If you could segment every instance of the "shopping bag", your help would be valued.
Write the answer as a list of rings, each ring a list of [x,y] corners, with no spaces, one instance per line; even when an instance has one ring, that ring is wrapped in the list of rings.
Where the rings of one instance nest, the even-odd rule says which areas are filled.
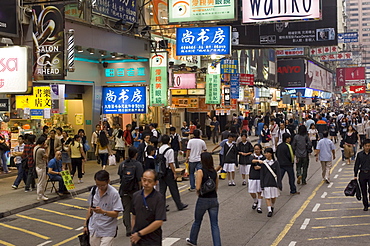
[[[80,244],[80,246],[90,246],[89,239],[90,238],[89,234],[85,233],[82,234],[78,236]]]
[[[115,166],[116,164],[116,159],[114,155],[110,155],[108,158],[108,162],[109,166]]]
[[[358,189],[358,183],[356,179],[352,179],[354,180],[351,180],[347,186],[344,191],[345,196],[354,196],[356,193],[356,189]]]

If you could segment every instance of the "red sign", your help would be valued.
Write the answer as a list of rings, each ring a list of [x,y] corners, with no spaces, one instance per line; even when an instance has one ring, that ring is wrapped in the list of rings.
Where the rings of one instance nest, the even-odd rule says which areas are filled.
[[[360,84],[365,83],[365,67],[350,67],[345,69],[345,80],[346,84]]]
[[[239,76],[240,81],[240,85],[245,86],[245,85],[249,86],[253,86],[254,84],[254,75],[252,74],[240,74],[240,78]]]
[[[364,86],[350,86],[350,92],[359,93],[366,93],[366,87]]]
[[[336,76],[337,86],[345,86],[345,68],[337,68],[336,71]]]

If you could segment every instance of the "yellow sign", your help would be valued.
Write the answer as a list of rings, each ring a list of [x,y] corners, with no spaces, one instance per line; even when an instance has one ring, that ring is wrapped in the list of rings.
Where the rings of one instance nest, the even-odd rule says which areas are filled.
[[[75,188],[75,184],[74,186],[73,180],[69,171],[70,170],[65,170],[67,171],[62,171],[61,174],[62,177],[67,190],[68,190],[68,191],[76,189]]]
[[[16,96],[16,109],[20,108],[25,109],[23,108],[38,109],[51,108],[52,104],[51,106],[50,87],[48,86],[43,86],[41,87],[33,87],[33,95],[25,96]]]
[[[205,95],[205,90],[203,89],[188,89],[188,95]]]
[[[172,96],[173,95],[187,95],[188,93],[187,94],[187,89],[171,89]]]

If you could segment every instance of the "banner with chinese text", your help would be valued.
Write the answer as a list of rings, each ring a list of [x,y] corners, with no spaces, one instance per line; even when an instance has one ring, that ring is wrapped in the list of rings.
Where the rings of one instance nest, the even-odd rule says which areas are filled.
[[[206,104],[220,104],[220,90],[221,82],[220,75],[218,74],[207,74],[206,77]]]
[[[230,85],[230,95],[231,99],[239,99],[239,74],[231,74]]]
[[[107,87],[103,88],[103,104],[102,102],[103,110],[103,114],[137,114],[146,113],[147,109],[146,91],[146,87],[143,86],[139,87]]]
[[[168,69],[167,60],[167,52],[159,52],[157,53],[151,53],[150,64],[150,70],[151,74],[150,83],[150,106],[168,106],[168,82],[167,67]]]
[[[48,86],[41,86],[37,87],[33,87],[33,95],[24,96],[22,95],[18,96],[17,94],[16,99],[16,108],[22,109],[26,108],[33,109],[40,109],[51,108],[52,104],[51,102],[50,87]]]

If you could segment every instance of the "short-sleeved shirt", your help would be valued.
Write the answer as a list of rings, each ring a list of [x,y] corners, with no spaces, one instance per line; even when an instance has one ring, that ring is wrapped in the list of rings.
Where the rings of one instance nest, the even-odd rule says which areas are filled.
[[[194,139],[190,139],[187,145],[187,149],[190,150],[189,161],[190,162],[199,162],[201,161],[201,157],[200,156],[202,152],[207,150],[207,148],[205,143],[202,139],[196,138],[192,138]]]
[[[24,150],[25,143],[24,145],[24,143],[21,145],[15,146],[14,148],[14,152],[23,152]],[[20,156],[16,156],[15,158],[15,162],[16,164],[20,164],[22,160],[22,157]]]
[[[45,153],[46,155],[46,151],[45,149],[41,147],[35,146],[34,149],[34,158],[36,167],[43,169],[46,169],[47,163],[45,159],[44,160]]]
[[[212,125],[214,126],[213,132],[214,131],[218,132],[219,130],[220,123],[217,121],[213,121],[209,124]]]
[[[137,232],[147,227],[153,222],[157,220],[166,221],[166,215],[165,200],[162,194],[155,190],[144,199],[143,190],[134,193],[132,203],[132,214],[136,216],[134,225],[133,232]],[[161,227],[151,233],[142,236],[137,245],[162,245],[162,231]]]
[[[63,171],[62,170],[62,161],[60,160],[56,160],[58,159],[54,158],[50,160],[48,164],[48,168],[52,168],[52,171],[59,172]],[[52,174],[48,173],[48,175],[52,178],[60,175]]]
[[[82,144],[78,142],[75,141],[73,145],[72,142],[70,146],[71,150],[71,158],[79,158],[83,157],[81,155],[80,148],[83,148]]]
[[[143,172],[143,167],[142,163],[141,163],[135,159],[127,159],[119,165],[118,172],[117,174],[121,177],[120,178],[122,183],[123,175],[123,171],[124,165],[131,166],[135,165],[135,184],[134,189],[130,192],[131,194],[139,190],[139,187],[138,182],[142,180],[141,179]],[[120,195],[123,196],[123,195],[129,193],[127,192],[123,192],[121,186],[120,188]],[[122,187],[122,184],[121,185]]]
[[[117,218],[114,218],[100,214],[94,212],[89,221],[89,226],[88,226],[90,234],[96,237],[114,237],[116,233],[117,223],[118,222]],[[124,210],[122,204],[121,199],[117,190],[112,186],[108,184],[107,191],[101,196],[98,188],[96,188],[96,192],[93,199],[93,206],[99,207],[103,210],[108,211],[118,211],[120,212]],[[88,201],[89,207],[91,204],[91,200],[92,196],[90,193]]]
[[[169,168],[169,163],[174,163],[174,153],[173,149],[169,149],[165,154],[164,156],[166,159],[166,167]],[[169,147],[171,147],[167,144],[163,144],[159,149],[159,154],[163,154],[165,150]]]
[[[221,148],[220,152],[218,153],[221,155],[225,154],[224,153],[224,147],[226,143],[228,140],[229,139],[226,139],[222,140],[220,144],[219,144]]]
[[[332,141],[327,138],[324,138],[319,141],[317,146],[316,149],[320,150],[319,156],[319,160],[322,161],[331,161],[333,160],[332,155],[332,150],[335,150],[335,147]]]

